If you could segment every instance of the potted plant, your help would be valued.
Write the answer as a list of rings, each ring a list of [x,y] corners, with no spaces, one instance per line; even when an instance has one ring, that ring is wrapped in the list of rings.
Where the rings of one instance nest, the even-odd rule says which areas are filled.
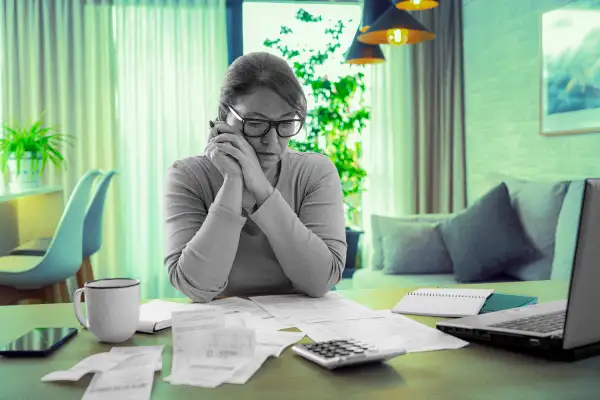
[[[0,132],[0,167],[5,177],[9,176],[9,186],[11,190],[31,189],[39,186],[41,175],[49,162],[59,168],[66,163],[61,152],[61,145],[68,142],[69,136],[60,132],[55,128],[45,126],[41,117],[30,125],[25,127],[18,127],[4,124]]]
[[[346,27],[341,20],[325,29],[325,33],[332,38],[323,50],[299,49],[292,49],[285,44],[284,37],[293,33],[289,27],[283,25],[280,30],[281,36],[274,40],[265,39],[264,46],[278,50],[284,58],[289,61],[302,85],[308,89],[315,106],[308,108],[306,124],[307,132],[306,139],[290,141],[290,148],[304,152],[315,152],[327,155],[336,167],[341,181],[346,211],[346,234],[348,249],[344,277],[351,277],[357,267],[356,261],[360,236],[363,232],[353,226],[357,225],[360,208],[359,203],[359,196],[363,190],[363,182],[367,172],[360,166],[361,150],[360,136],[370,116],[369,108],[364,104],[365,83],[361,65],[351,67],[355,72],[346,74],[335,79],[331,79],[326,75],[319,74],[318,69],[333,58],[335,54],[341,50],[340,37]],[[297,11],[296,20],[308,23],[322,22],[322,17],[312,15],[303,9]]]

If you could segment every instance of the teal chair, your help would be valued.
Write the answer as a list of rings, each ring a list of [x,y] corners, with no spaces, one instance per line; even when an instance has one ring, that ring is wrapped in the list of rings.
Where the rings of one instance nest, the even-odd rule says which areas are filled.
[[[30,291],[41,289],[60,283],[75,275],[80,268],[82,261],[83,250],[81,246],[74,246],[75,243],[83,243],[83,226],[90,195],[95,179],[103,173],[99,170],[90,170],[79,180],[68,201],[55,233],[44,255],[40,256],[28,255],[11,255],[0,257],[0,304],[6,304],[8,298],[15,298],[15,292]],[[25,293],[23,297],[32,297]],[[15,301],[8,301],[9,305]]]
[[[80,271],[77,274],[78,287],[83,287],[84,283],[94,279],[90,258],[93,255],[101,248],[102,242],[103,222],[103,217],[105,201],[108,189],[113,178],[118,172],[114,170],[106,172],[96,185],[96,189],[87,208],[84,222],[82,255],[83,259]],[[9,255],[38,256],[43,256],[48,250],[52,238],[39,238],[25,244],[11,251]]]

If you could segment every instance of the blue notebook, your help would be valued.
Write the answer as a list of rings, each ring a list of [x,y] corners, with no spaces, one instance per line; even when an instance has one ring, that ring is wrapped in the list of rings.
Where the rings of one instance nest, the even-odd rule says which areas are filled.
[[[479,314],[482,314],[514,308],[537,304],[537,297],[516,295],[499,293],[492,293],[487,299],[480,311]]]

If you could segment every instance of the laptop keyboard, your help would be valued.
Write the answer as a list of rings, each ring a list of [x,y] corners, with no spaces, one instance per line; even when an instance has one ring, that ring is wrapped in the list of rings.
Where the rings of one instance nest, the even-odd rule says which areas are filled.
[[[563,329],[565,321],[565,310],[551,313],[532,316],[490,325],[490,326],[494,327],[524,331],[544,333],[548,333],[554,331]]]

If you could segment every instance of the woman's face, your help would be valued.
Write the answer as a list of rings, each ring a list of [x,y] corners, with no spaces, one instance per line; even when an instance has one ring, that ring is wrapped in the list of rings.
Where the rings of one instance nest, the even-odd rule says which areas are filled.
[[[234,107],[235,111],[243,118],[254,118],[275,121],[297,118],[295,110],[284,101],[278,94],[267,88],[259,87],[250,94],[239,96],[236,100]],[[289,138],[283,138],[278,136],[274,125],[263,137],[244,137],[253,148],[261,165],[266,166],[279,162],[283,156],[288,146]],[[230,125],[236,127],[242,130],[242,123],[230,111],[225,121]]]

